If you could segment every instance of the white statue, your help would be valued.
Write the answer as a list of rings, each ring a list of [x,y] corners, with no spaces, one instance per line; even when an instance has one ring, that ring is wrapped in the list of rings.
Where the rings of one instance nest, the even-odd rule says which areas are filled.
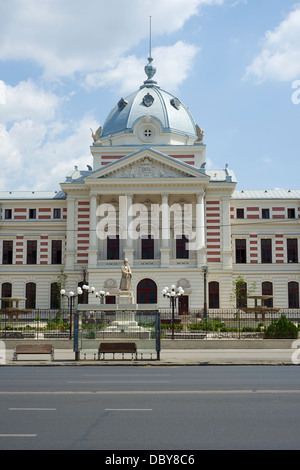
[[[90,129],[92,133],[92,135],[94,142],[98,142],[100,138],[102,130],[102,129],[101,125],[95,133],[94,133],[92,129]]]
[[[200,129],[201,128],[197,125],[196,124],[196,128],[197,138],[198,136],[197,142],[203,143],[204,134],[204,130]]]
[[[123,291],[132,291],[132,273],[127,258],[124,259],[124,264],[123,264],[121,269],[122,273],[122,275],[120,283],[120,290]]]

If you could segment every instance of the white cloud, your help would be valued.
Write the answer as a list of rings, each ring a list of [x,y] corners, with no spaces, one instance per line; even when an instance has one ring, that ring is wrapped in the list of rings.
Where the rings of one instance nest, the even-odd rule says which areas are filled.
[[[267,31],[263,40],[263,46],[261,52],[253,61],[251,65],[247,68],[246,75],[248,77],[254,75],[260,81],[270,80],[279,81],[289,81],[299,77],[300,73],[300,6],[298,5],[274,31]]]
[[[14,0],[8,2],[0,2],[0,17],[2,21],[0,35],[0,60],[27,60],[34,61],[43,68],[46,77],[50,78],[70,76],[76,72],[93,72],[106,69],[106,64],[121,57],[143,38],[148,38],[149,32],[149,15],[152,15],[152,23],[153,35],[161,35],[171,33],[181,28],[190,17],[198,13],[200,6],[219,5],[223,4],[223,0],[158,0],[130,0],[130,4],[122,0],[113,0],[109,3],[105,0],[63,0]]]
[[[167,88],[170,91],[176,91],[179,85],[186,79],[192,68],[192,64],[199,49],[195,46],[179,41],[172,46],[153,48],[152,55],[154,59],[153,64],[156,68],[157,72],[154,78],[158,83],[159,86]],[[118,86],[119,92],[125,94],[131,92],[141,85],[147,78],[144,72],[144,68],[147,63],[145,59],[139,59],[132,55],[121,59],[116,64],[112,64],[104,73],[98,72],[88,74],[85,80],[85,86],[93,88],[114,86]]]

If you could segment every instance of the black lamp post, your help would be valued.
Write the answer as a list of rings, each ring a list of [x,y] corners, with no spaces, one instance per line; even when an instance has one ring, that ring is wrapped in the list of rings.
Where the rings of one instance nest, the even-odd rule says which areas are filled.
[[[174,339],[174,316],[176,303],[178,298],[184,294],[184,290],[180,286],[177,290],[175,286],[176,285],[172,285],[170,290],[167,286],[163,289],[162,293],[164,297],[168,297],[170,299],[170,303],[172,310],[172,339]]]
[[[68,305],[70,310],[70,340],[72,337],[72,328],[73,320],[72,322],[73,316],[73,311],[74,301],[78,296],[83,294],[81,287],[78,287],[77,290],[77,294],[76,294],[72,291],[69,292],[69,294],[66,294],[65,288],[60,291],[60,293],[62,296],[63,297],[67,297],[68,301]]]
[[[100,303],[103,304],[104,304],[104,301],[105,297],[109,296],[109,292],[106,292],[102,290],[100,291],[95,293],[96,297],[100,298]]]
[[[202,265],[202,269],[204,277],[204,318],[207,319],[207,274],[208,268],[205,264],[203,267]]]

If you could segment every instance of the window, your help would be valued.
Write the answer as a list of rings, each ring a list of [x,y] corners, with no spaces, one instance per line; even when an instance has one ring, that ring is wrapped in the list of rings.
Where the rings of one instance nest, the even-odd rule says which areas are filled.
[[[26,308],[29,309],[35,309],[36,307],[36,284],[34,283],[27,283],[26,286],[26,295],[25,293],[26,301]]]
[[[269,282],[267,281],[262,283],[262,295],[268,295],[273,296],[273,286],[272,282]],[[264,300],[264,305],[270,308],[273,308],[273,299],[268,299]]]
[[[270,209],[262,209],[262,219],[269,219],[270,217]]]
[[[209,282],[209,308],[219,308],[219,283],[214,281],[215,282]]]
[[[4,214],[6,220],[12,219],[12,209],[5,209]]]
[[[29,219],[36,219],[36,209],[29,209]]]
[[[287,239],[287,259],[288,263],[298,263],[298,240],[296,239]]]
[[[236,239],[236,263],[246,263],[246,240],[244,239]]]
[[[3,251],[2,260],[2,264],[12,264],[13,262],[13,241],[3,241]]]
[[[296,282],[289,282],[288,287],[288,308],[299,308],[299,284]]]
[[[58,283],[57,284],[56,282],[51,284],[50,301],[50,309],[59,309],[60,307],[60,291]]]
[[[236,215],[237,219],[244,219],[244,209],[242,209],[240,208],[236,210]]]
[[[179,315],[188,315],[189,311],[189,296],[187,295],[183,295],[178,298],[178,311]]]
[[[106,296],[105,299],[105,303],[108,304],[116,304],[116,296],[112,295],[108,295],[110,296]]]
[[[153,281],[149,279],[145,279],[141,281],[140,281],[137,287],[137,303],[140,304],[150,304],[157,303],[157,287],[154,281]]]
[[[188,259],[189,257],[189,251],[186,247],[187,242],[188,244],[188,239],[183,235],[182,234],[181,238],[176,238],[176,259]]]
[[[2,293],[1,297],[5,297],[8,298],[12,297],[12,284],[10,283],[3,283],[2,286]],[[7,301],[3,301],[3,299],[1,303],[1,308],[5,308],[9,307],[9,305]]]
[[[55,208],[53,211],[53,218],[56,219],[60,219],[61,217],[61,209],[59,208]]]
[[[291,219],[295,219],[295,210],[294,208],[290,208],[287,210],[288,218]]]
[[[37,264],[37,241],[27,241],[27,264]]]
[[[270,239],[262,239],[261,242],[261,263],[272,263],[272,240]]]
[[[62,262],[62,241],[60,240],[52,240],[52,251],[51,264],[61,264]]]
[[[154,259],[154,240],[151,235],[149,235],[145,238],[143,237],[141,241],[142,247],[142,259]]]
[[[107,259],[110,260],[118,260],[119,258],[119,235],[118,235],[114,237],[107,237]]]

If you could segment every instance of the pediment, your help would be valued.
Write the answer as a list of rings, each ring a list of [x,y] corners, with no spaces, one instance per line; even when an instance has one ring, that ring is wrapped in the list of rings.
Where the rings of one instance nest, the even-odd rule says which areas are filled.
[[[200,178],[206,181],[210,179],[203,171],[178,161],[173,158],[152,149],[145,149],[129,155],[94,172],[86,180],[93,178],[118,179],[123,178],[130,179],[134,178],[139,179],[176,178]]]

